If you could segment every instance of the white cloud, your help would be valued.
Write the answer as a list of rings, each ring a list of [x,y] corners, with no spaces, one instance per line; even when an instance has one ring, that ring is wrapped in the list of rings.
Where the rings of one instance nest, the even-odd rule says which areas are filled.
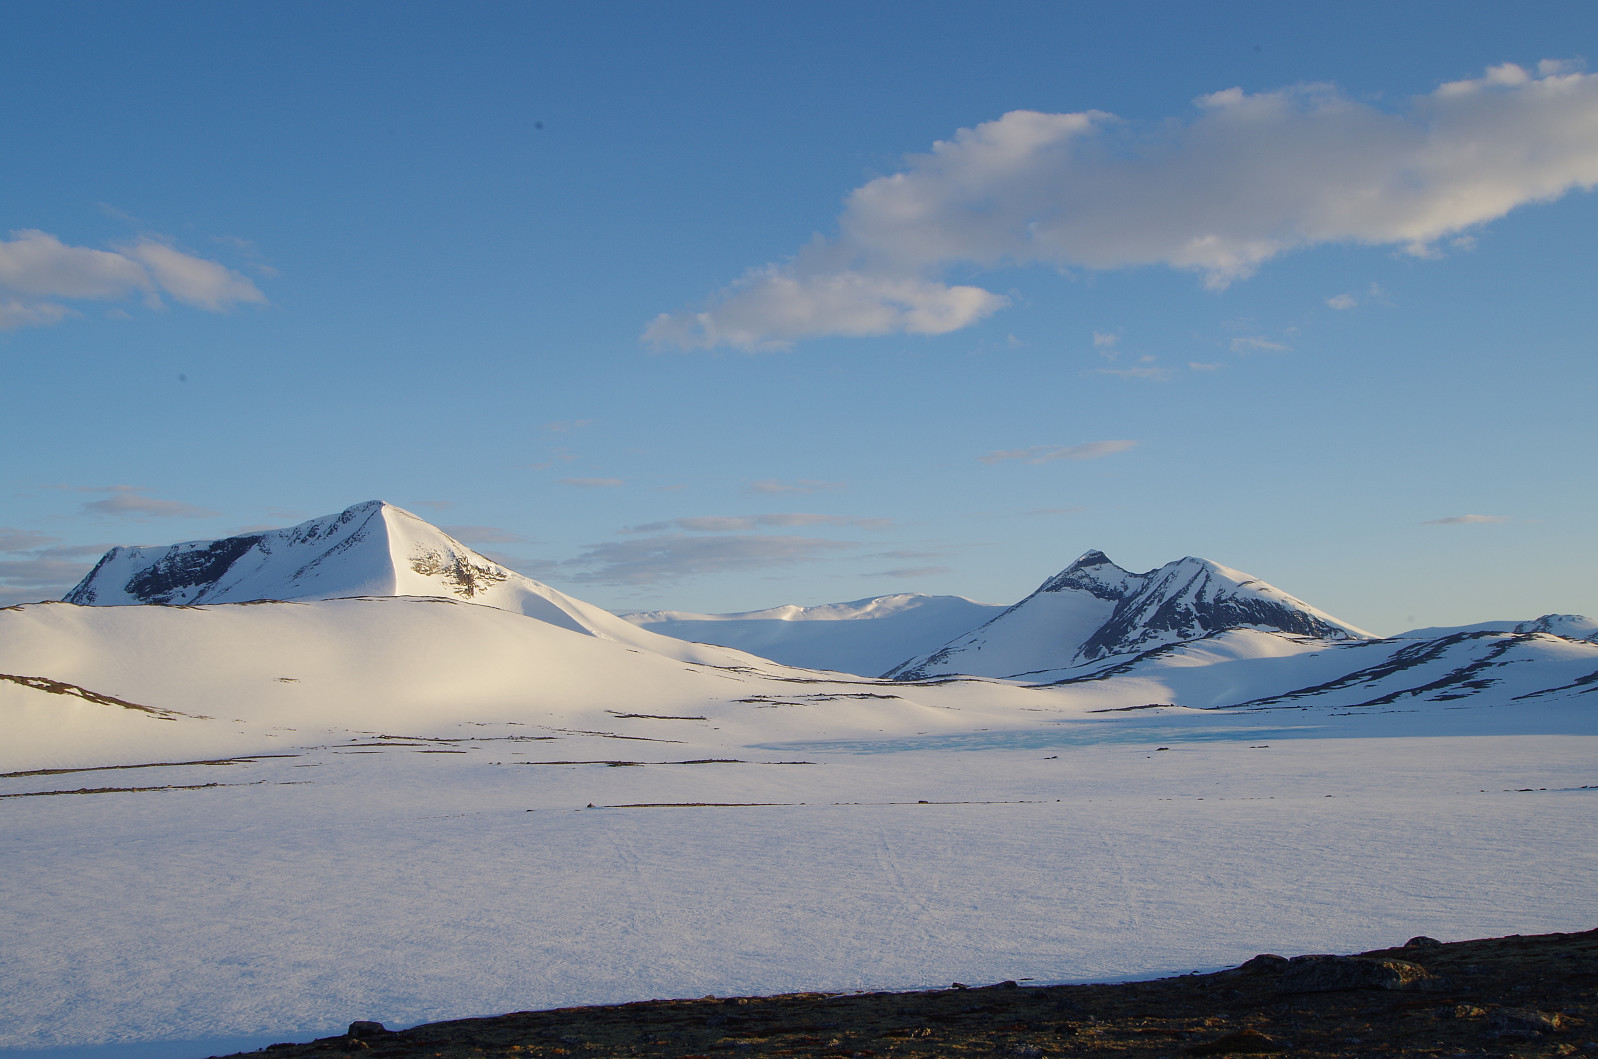
[[[73,311],[49,299],[78,300],[118,300],[141,294],[149,305],[159,305],[163,293],[181,302],[218,312],[240,303],[265,303],[265,296],[248,278],[218,263],[179,251],[162,239],[145,236],[130,246],[107,251],[64,244],[54,235],[34,229],[12,231],[10,240],[0,239],[0,292],[9,295],[0,305],[0,328],[49,325],[58,322]]]
[[[1086,443],[1073,446],[1033,446],[1025,449],[994,451],[978,458],[982,463],[993,464],[1014,460],[1030,464],[1039,464],[1060,460],[1086,460],[1100,458],[1128,450],[1139,444],[1132,440],[1111,440]]]
[[[1155,264],[1197,272],[1212,290],[1242,279],[1280,253],[1326,243],[1394,245],[1419,256],[1436,254],[1435,244],[1522,206],[1598,185],[1598,77],[1545,61],[1534,74],[1511,64],[1493,67],[1481,78],[1451,82],[1390,112],[1349,98],[1330,85],[1303,85],[1250,95],[1235,87],[1198,98],[1192,118],[1139,127],[1097,110],[1062,115],[1018,110],[965,130],[848,194],[835,239],[814,241],[793,260],[752,270],[700,312],[663,313],[644,334],[654,344],[758,349],[823,335],[941,333],[968,325],[1005,305],[1006,298],[974,286],[947,287],[939,278],[952,267],[1041,264],[1106,269]]]
[[[223,310],[237,303],[265,303],[265,297],[248,278],[215,262],[183,253],[164,242],[146,238],[127,249],[127,255],[145,266],[161,289],[179,301],[215,312]]]
[[[1342,311],[1354,308],[1358,303],[1357,299],[1351,293],[1342,293],[1327,299],[1326,304],[1333,309]]]
[[[952,286],[913,276],[871,274],[850,270],[834,272],[809,272],[803,255],[794,263],[757,269],[716,295],[707,311],[659,315],[645,330],[643,338],[657,347],[670,345],[685,349],[710,348],[723,345],[746,350],[785,349],[797,340],[825,336],[870,336],[894,333],[941,334],[964,328],[1007,304],[1008,299],[975,286]]]
[[[1430,525],[1496,524],[1508,522],[1508,517],[1476,514],[1465,514],[1426,521],[1421,524]]]
[[[594,477],[579,477],[558,479],[559,484],[582,488],[601,488],[618,487],[624,484],[623,480],[616,478]]]
[[[0,330],[7,330],[29,326],[47,326],[58,322],[74,312],[70,309],[54,303],[41,301],[30,303],[12,299],[0,303]]]

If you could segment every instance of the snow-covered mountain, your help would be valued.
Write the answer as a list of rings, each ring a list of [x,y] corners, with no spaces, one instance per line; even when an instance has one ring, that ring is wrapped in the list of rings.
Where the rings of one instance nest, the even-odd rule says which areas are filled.
[[[906,660],[885,674],[895,680],[919,680],[952,674],[1028,678],[1081,666],[1099,666],[1112,660],[1236,629],[1254,629],[1319,641],[1372,639],[1371,634],[1331,616],[1258,579],[1207,560],[1188,557],[1142,574],[1128,572],[1094,549],[1042,584],[1035,592],[980,627],[927,654]]]
[[[866,675],[879,674],[905,658],[922,653],[980,625],[1005,609],[1002,605],[980,603],[955,595],[894,594],[840,603],[811,606],[786,605],[763,610],[725,614],[706,614],[676,611],[625,612],[617,615],[642,627],[674,638],[722,645],[757,654],[788,665]]]
[[[414,514],[377,499],[290,527],[213,540],[149,547],[113,547],[62,601],[81,605],[118,606],[147,604],[176,605],[327,599],[363,596],[438,596],[518,613],[565,629],[634,646],[680,660],[715,665],[745,665],[755,661],[738,652],[683,642],[642,628],[491,561]]]

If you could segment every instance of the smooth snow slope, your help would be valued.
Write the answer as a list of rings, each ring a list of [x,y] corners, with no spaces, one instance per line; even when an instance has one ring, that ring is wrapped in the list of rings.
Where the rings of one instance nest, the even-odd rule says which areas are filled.
[[[808,607],[788,605],[757,611],[726,614],[703,614],[675,611],[630,612],[617,615],[642,627],[674,638],[723,645],[756,654],[789,665],[876,677],[909,657],[921,655],[980,625],[1003,610],[1003,606],[975,602],[964,597],[897,594]]]
[[[572,631],[632,645],[685,661],[722,665],[750,664],[752,660],[730,651],[686,643],[643,630],[602,609],[569,596],[489,560],[412,513],[382,501],[366,501],[340,512],[284,529],[248,534],[216,541],[193,541],[165,547],[114,547],[63,600],[84,605],[189,604],[375,596],[441,596],[526,615]]]

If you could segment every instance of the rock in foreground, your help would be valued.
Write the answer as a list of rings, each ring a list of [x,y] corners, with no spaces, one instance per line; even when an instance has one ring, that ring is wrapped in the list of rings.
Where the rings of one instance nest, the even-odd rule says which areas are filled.
[[[1296,1056],[1598,1056],[1598,935],[1597,931],[1444,943],[1418,937],[1404,947],[1345,957],[1257,957],[1238,969],[1138,983],[1028,987],[1013,983],[922,992],[648,1001],[625,1005],[532,1012],[432,1024],[392,1033],[373,1022],[355,1022],[348,1034],[303,1044],[278,1044],[253,1055],[284,1059],[332,1053],[446,1059],[532,1057],[648,1057],[702,1059],[723,1055],[858,1059],[972,1057],[1015,1059],[1079,1056],[1142,1057],[1286,1053]]]

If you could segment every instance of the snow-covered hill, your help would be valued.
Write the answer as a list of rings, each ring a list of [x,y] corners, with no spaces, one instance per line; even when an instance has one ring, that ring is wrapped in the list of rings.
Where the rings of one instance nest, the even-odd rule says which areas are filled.
[[[704,614],[676,611],[629,612],[617,615],[642,627],[675,638],[727,646],[757,654],[788,665],[866,675],[878,675],[908,657],[923,653],[985,622],[1006,608],[957,596],[897,594],[811,607],[788,605],[763,610],[726,614]]]
[[[1089,551],[1024,599],[980,627],[930,653],[904,661],[886,675],[897,680],[917,680],[955,674],[1027,679],[1039,674],[1083,666],[1100,667],[1117,659],[1235,629],[1260,629],[1322,642],[1372,638],[1371,634],[1327,614],[1258,579],[1207,560],[1188,557],[1140,575],[1126,571],[1098,551]]]
[[[716,665],[742,665],[753,661],[740,653],[687,643],[643,629],[600,608],[569,596],[489,560],[416,515],[375,499],[292,527],[209,541],[194,541],[165,546],[112,548],[63,601],[82,605],[117,606],[148,604],[175,605],[325,599],[364,596],[437,596],[519,613],[567,630],[627,644],[680,660]]]

